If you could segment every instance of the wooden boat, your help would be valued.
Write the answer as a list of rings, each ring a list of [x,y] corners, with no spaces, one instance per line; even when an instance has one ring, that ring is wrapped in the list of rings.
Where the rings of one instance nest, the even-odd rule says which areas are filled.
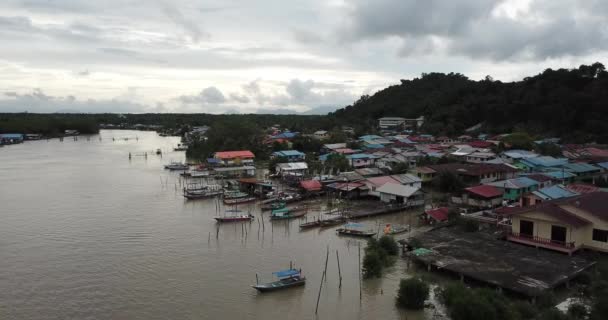
[[[174,151],[187,151],[188,147],[187,145],[179,144],[178,145],[175,149],[174,147]]]
[[[164,168],[173,171],[185,171],[189,169],[189,166],[186,164],[174,162],[164,166]]]
[[[285,208],[286,204],[285,202],[274,202],[266,205],[262,205],[260,210],[264,211],[275,210]]]
[[[338,225],[344,223],[345,219],[341,217],[337,217],[339,218],[335,218],[320,220],[320,227],[324,228],[326,227],[330,227]]]
[[[156,154],[159,155],[163,154],[162,153],[161,149],[160,148],[156,150]]]
[[[316,221],[307,222],[299,225],[300,228],[303,229],[308,229],[318,227],[322,226],[321,225],[321,221],[319,220],[314,220]]]
[[[341,228],[336,229],[337,233],[340,235],[350,236],[361,237],[373,237],[377,233],[370,230],[366,231],[360,229],[364,226],[363,225],[358,223],[347,223]]]
[[[225,198],[223,199],[233,199],[244,198],[249,197],[249,194],[239,191],[224,191],[223,197]]]
[[[283,208],[281,209],[273,210],[270,219],[273,220],[281,220],[297,218],[306,215],[307,212],[305,208]]]
[[[305,277],[301,275],[301,271],[294,269],[288,269],[272,273],[279,279],[272,282],[253,285],[251,286],[260,292],[267,292],[279,290],[293,287],[305,285],[306,279]],[[257,280],[257,274],[256,277]]]
[[[387,224],[384,229],[384,234],[391,235],[393,235],[403,233],[409,231],[410,227],[409,225],[399,226],[400,225],[394,226],[390,224]]]
[[[191,200],[194,199],[200,199],[209,198],[221,195],[222,191],[220,190],[216,190],[203,189],[199,190],[185,190],[184,193],[184,197]]]
[[[215,221],[220,222],[233,222],[250,221],[254,219],[254,216],[250,213],[243,214],[240,210],[226,210],[226,213],[230,213],[231,214],[226,216],[220,217],[214,217]]]
[[[254,197],[242,197],[240,198],[230,198],[228,199],[224,198],[223,200],[224,204],[240,204],[245,203],[254,202],[258,199]]]

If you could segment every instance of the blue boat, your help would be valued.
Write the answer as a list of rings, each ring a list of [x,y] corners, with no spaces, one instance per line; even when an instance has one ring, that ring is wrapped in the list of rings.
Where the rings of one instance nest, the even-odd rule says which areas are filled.
[[[276,272],[272,274],[278,278],[279,280],[267,283],[253,285],[252,287],[261,292],[266,292],[289,288],[292,287],[305,285],[306,279],[305,277],[301,275],[301,270],[293,269],[288,269]]]

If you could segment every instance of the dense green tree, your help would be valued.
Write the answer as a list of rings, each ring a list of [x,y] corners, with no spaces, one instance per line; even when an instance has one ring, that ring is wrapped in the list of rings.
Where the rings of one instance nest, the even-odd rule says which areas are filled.
[[[380,238],[378,242],[379,247],[383,249],[388,255],[397,255],[399,252],[399,248],[397,243],[391,236],[385,235],[381,237]]]
[[[408,279],[401,279],[397,297],[397,302],[399,306],[409,309],[415,310],[419,310],[424,308],[424,302],[428,299],[429,293],[429,285],[422,280],[418,278],[410,278]]]
[[[553,143],[542,143],[538,145],[536,149],[539,154],[546,156],[560,157],[562,156],[562,152],[561,147]]]
[[[368,278],[379,277],[382,275],[382,271],[383,263],[377,251],[366,251],[363,261],[363,265],[362,265],[364,277]]]

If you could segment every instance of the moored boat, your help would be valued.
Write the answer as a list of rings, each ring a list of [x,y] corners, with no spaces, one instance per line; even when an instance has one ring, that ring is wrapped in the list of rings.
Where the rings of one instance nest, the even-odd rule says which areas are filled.
[[[308,229],[318,227],[320,227],[320,220],[314,220],[316,221],[306,222],[301,224],[298,226],[302,229]]]
[[[320,227],[324,228],[329,227],[335,226],[341,224],[345,221],[345,219],[341,217],[336,217],[338,218],[332,218],[328,219],[320,220]]]
[[[187,151],[188,147],[187,145],[182,144],[178,144],[178,145],[175,149],[174,147],[174,151]]]
[[[229,214],[222,217],[214,217],[214,219],[218,222],[222,223],[223,222],[235,222],[250,221],[254,219],[254,217],[251,213],[247,213],[245,214],[241,212],[243,211],[237,210],[226,210],[226,213],[230,213]]]
[[[245,198],[249,196],[247,193],[239,191],[224,191],[223,195],[224,199],[232,199]]]
[[[189,169],[189,166],[186,164],[181,163],[177,162],[173,162],[169,164],[164,166],[164,168],[173,171],[185,171]]]
[[[293,287],[305,285],[306,279],[301,273],[301,270],[292,269],[288,269],[272,273],[279,279],[276,281],[253,285],[252,287],[261,292],[266,292],[279,290],[288,288]]]
[[[362,227],[363,229],[363,225],[358,223],[347,223],[341,228],[336,229],[336,232],[340,235],[352,236],[359,237],[372,237],[377,234],[375,232],[371,230],[361,230]]]
[[[390,224],[387,224],[384,229],[384,234],[389,235],[393,235],[402,233],[407,232],[410,228],[410,226],[409,225],[399,226],[401,225],[394,226]]]
[[[273,220],[280,220],[297,218],[306,215],[307,212],[305,208],[283,208],[281,209],[273,210],[270,219]]]
[[[223,200],[224,204],[238,204],[254,202],[258,199],[254,197],[242,197],[240,198],[227,198],[229,199],[224,198]]]
[[[263,205],[261,206],[261,210],[264,211],[275,210],[285,208],[286,204],[285,202],[274,202],[269,204]]]

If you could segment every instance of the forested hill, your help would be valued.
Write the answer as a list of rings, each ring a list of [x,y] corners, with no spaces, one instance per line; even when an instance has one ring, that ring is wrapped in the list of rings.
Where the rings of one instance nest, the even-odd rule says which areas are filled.
[[[489,75],[485,80],[473,81],[460,74],[429,73],[412,80],[402,80],[400,85],[394,85],[382,90],[371,96],[364,96],[353,104],[330,114],[335,120],[353,124],[367,123],[370,127],[377,118],[384,116],[416,117],[424,115],[427,120],[423,128],[426,132],[449,135],[461,134],[465,129],[483,122],[483,131],[490,133],[501,133],[519,129],[546,136],[553,135],[563,137],[566,141],[583,142],[595,141],[604,143],[608,142],[608,73],[600,62],[589,66],[583,65],[576,69],[547,70],[535,76],[525,78],[521,81],[507,83],[493,80]]]

